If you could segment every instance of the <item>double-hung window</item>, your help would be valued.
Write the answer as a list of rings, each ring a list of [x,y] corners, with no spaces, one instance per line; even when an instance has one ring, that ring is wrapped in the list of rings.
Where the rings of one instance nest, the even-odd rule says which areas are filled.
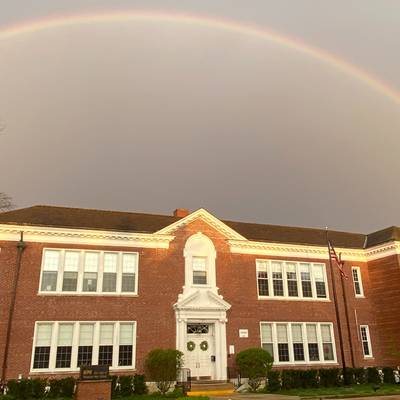
[[[193,280],[193,284],[198,285],[206,285],[207,283],[207,257],[193,256],[192,258]]]
[[[77,360],[77,367],[83,366],[87,366],[92,365],[93,349],[94,323],[82,323],[80,325],[79,336],[79,340]]]
[[[117,284],[117,277],[118,257],[118,253],[104,253],[103,276],[103,292],[116,292]]]
[[[258,292],[259,296],[268,296],[269,294],[268,272],[268,266],[266,262],[260,262],[257,267],[257,276]]]
[[[319,264],[313,266],[313,270],[315,282],[315,286],[317,298],[327,298],[325,281],[324,270],[324,265]]]
[[[362,346],[363,350],[364,358],[368,358],[372,357],[372,353],[370,336],[369,329],[368,325],[361,325],[360,328]]]
[[[361,272],[360,267],[352,267],[352,273],[354,288],[356,298],[357,297],[364,297],[363,284],[362,286]]]
[[[36,337],[34,350],[33,363],[33,369],[47,369],[49,366],[52,337],[53,324],[45,323],[41,323],[37,324],[36,331]]]
[[[278,349],[278,358],[279,362],[288,362],[289,360],[289,346],[288,339],[287,324],[277,324],[276,327],[277,331]]]
[[[64,261],[64,271],[62,291],[76,291],[78,282],[78,274],[79,268],[80,256],[79,252],[73,251],[66,251]]]
[[[272,262],[272,274],[273,288],[273,292],[274,296],[284,296],[283,274],[282,271],[282,263],[278,262]]]
[[[262,348],[267,351],[268,351],[271,356],[274,357],[274,346],[273,341],[272,324],[261,324],[261,340]]]
[[[288,296],[291,297],[298,297],[298,288],[297,275],[297,271],[296,264],[294,263],[286,263],[287,282],[288,292]]]
[[[82,287],[83,292],[96,292],[97,290],[98,273],[99,257],[99,253],[93,252],[85,252],[84,268],[83,283],[83,289]]]
[[[317,326],[314,324],[308,324],[306,325],[307,333],[308,346],[309,360],[312,361],[320,361],[319,348],[317,333]]]
[[[276,299],[283,298],[290,300],[301,299],[324,300],[328,298],[328,291],[325,264],[319,263],[311,263],[288,261],[263,260],[257,259],[256,264],[258,297],[261,299],[266,298]]]
[[[120,333],[118,366],[127,366],[132,365],[133,349],[133,344],[132,346],[133,340],[134,326],[132,323],[124,324],[126,323],[120,325]]]
[[[114,324],[106,323],[100,325],[100,332],[99,353],[99,357],[98,361],[99,365],[107,365],[111,366],[113,363],[113,350]]]
[[[56,291],[57,287],[57,280],[58,274],[60,267],[60,252],[56,250],[47,250],[44,254],[42,275],[41,286],[41,291]]]
[[[58,329],[58,338],[56,358],[56,368],[70,368],[71,364],[72,346],[73,333],[74,325],[72,324],[59,324]]]
[[[274,358],[274,364],[280,365],[295,364],[331,364],[336,362],[336,354],[332,323],[322,322],[266,322],[262,321],[260,324],[261,342],[261,346],[271,354]]]
[[[88,295],[105,294],[109,295],[113,294],[136,295],[138,283],[138,253],[134,252],[120,252],[85,250],[49,249],[43,249],[43,255],[41,277],[39,292],[43,294],[47,293],[82,294]]]
[[[292,331],[293,353],[294,361],[305,361],[304,345],[303,341],[302,324],[293,324],[291,325]]]

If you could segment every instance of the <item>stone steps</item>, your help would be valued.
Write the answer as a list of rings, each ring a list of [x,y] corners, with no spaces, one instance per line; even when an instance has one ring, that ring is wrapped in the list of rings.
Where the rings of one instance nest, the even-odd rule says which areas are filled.
[[[234,393],[234,386],[231,382],[211,381],[191,381],[191,389],[188,393],[188,396],[223,396],[230,395]]]

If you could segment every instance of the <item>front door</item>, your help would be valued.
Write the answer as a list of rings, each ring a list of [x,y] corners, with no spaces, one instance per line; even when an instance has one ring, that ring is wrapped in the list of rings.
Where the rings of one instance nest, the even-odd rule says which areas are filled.
[[[191,371],[192,378],[199,379],[214,379],[214,367],[215,363],[212,357],[215,357],[214,346],[214,325],[201,323],[188,323],[187,325],[186,346],[184,367],[189,368]]]

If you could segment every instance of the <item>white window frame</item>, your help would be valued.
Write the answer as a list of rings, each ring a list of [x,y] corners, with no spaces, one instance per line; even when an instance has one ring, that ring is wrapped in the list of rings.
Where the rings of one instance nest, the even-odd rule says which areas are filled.
[[[44,247],[42,251],[42,258],[38,294],[41,295],[65,295],[72,296],[76,295],[83,296],[124,296],[133,297],[138,296],[139,268],[139,252],[118,251],[120,252],[106,250],[102,250],[63,248]],[[60,251],[60,262],[59,269],[57,273],[57,282],[55,291],[42,291],[42,285],[43,271],[45,260],[45,253],[47,250]],[[77,291],[62,291],[64,272],[65,252],[79,252],[79,261],[77,285]],[[99,253],[99,261],[97,275],[97,288],[96,292],[91,292],[83,291],[84,261],[86,253]],[[117,254],[117,286],[115,292],[102,292],[103,284],[104,255],[108,253],[113,253]],[[122,292],[122,254],[136,254],[136,260],[135,285],[135,292]]]
[[[326,263],[320,262],[315,263],[311,262],[287,260],[265,259],[256,259],[256,276],[257,296],[259,300],[269,300],[310,301],[330,302],[329,293],[329,288],[327,276]],[[278,262],[282,263],[282,269],[284,292],[284,296],[274,296],[273,288],[272,269],[272,262]],[[312,297],[303,297],[300,272],[300,264],[309,264],[311,273],[311,283]],[[288,293],[287,272],[286,263],[292,264],[296,264],[296,272],[298,292],[298,296],[289,296]],[[314,264],[323,266],[323,273],[326,291],[326,298],[317,297],[315,279],[313,271]],[[258,262],[266,266],[268,277],[268,290],[269,294],[268,296],[259,294],[258,279]]]
[[[353,287],[355,295],[355,297],[360,298],[361,298],[365,297],[364,292],[363,285],[362,281],[361,268],[357,266],[352,266],[352,273]],[[357,294],[356,291],[355,283],[356,281],[354,279],[353,271],[356,271],[357,273],[358,282],[360,289],[361,294]]]
[[[336,346],[333,326],[333,322],[301,322],[297,321],[293,322],[281,321],[260,321],[260,343],[261,349],[263,344],[262,337],[262,324],[270,324],[272,327],[272,340],[274,355],[274,365],[314,365],[337,364]],[[287,324],[289,351],[289,361],[281,362],[279,360],[278,352],[277,329],[277,324]],[[307,324],[312,324],[317,326],[317,336],[320,361],[310,361],[309,357],[308,340],[306,330]],[[295,361],[294,358],[292,334],[292,324],[302,326],[302,336],[305,361]],[[321,333],[321,325],[329,325],[330,328],[334,359],[326,361],[324,360],[322,336]]]
[[[79,332],[80,324],[94,324],[92,361],[93,365],[97,365],[98,361],[100,332],[100,324],[114,324],[113,353],[113,364],[109,370],[136,370],[136,347],[137,325],[137,321],[36,321],[35,323],[33,340],[31,356],[30,373],[34,374],[39,373],[79,372],[80,369],[77,365],[77,358],[79,343]],[[37,334],[39,324],[52,324],[52,334],[50,350],[49,368],[36,369],[33,368]],[[55,368],[56,363],[58,332],[60,324],[73,324],[73,334],[71,358],[71,368]],[[120,325],[129,323],[133,325],[132,362],[132,366],[118,366],[120,331]]]
[[[360,325],[360,338],[363,354],[363,355],[365,359],[369,359],[373,358],[372,346],[370,334],[369,327],[368,325]],[[369,350],[370,355],[365,355],[363,343],[364,341],[362,335],[362,328],[364,328],[366,332],[367,338],[367,342]]]

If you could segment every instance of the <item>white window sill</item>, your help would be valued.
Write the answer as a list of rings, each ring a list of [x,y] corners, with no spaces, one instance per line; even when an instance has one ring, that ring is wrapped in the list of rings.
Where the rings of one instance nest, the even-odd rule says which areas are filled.
[[[113,292],[78,292],[53,292],[47,291],[49,292],[38,292],[37,295],[42,296],[97,296],[97,297],[101,296],[108,297],[112,296],[117,297],[138,297],[138,293],[125,293],[117,292],[119,293]]]
[[[326,302],[330,302],[332,301],[328,298],[309,298],[295,297],[275,296],[258,296],[258,300],[263,300],[282,301],[309,301]]]
[[[355,298],[365,298],[365,295],[355,295]]]
[[[374,356],[370,355],[372,356],[364,356],[364,359],[367,360],[373,360],[374,358]]]
[[[327,365],[339,365],[336,360],[332,361],[314,361],[294,362],[282,362],[274,361],[274,367],[277,366],[311,366],[322,365],[320,366]]]
[[[54,375],[72,373],[78,373],[80,372],[80,368],[60,368],[58,369],[31,369],[30,371],[30,375],[43,374],[52,374]],[[124,371],[128,370],[130,371],[134,371],[136,370],[135,366],[119,366],[117,367],[111,367],[110,366],[109,371]]]

